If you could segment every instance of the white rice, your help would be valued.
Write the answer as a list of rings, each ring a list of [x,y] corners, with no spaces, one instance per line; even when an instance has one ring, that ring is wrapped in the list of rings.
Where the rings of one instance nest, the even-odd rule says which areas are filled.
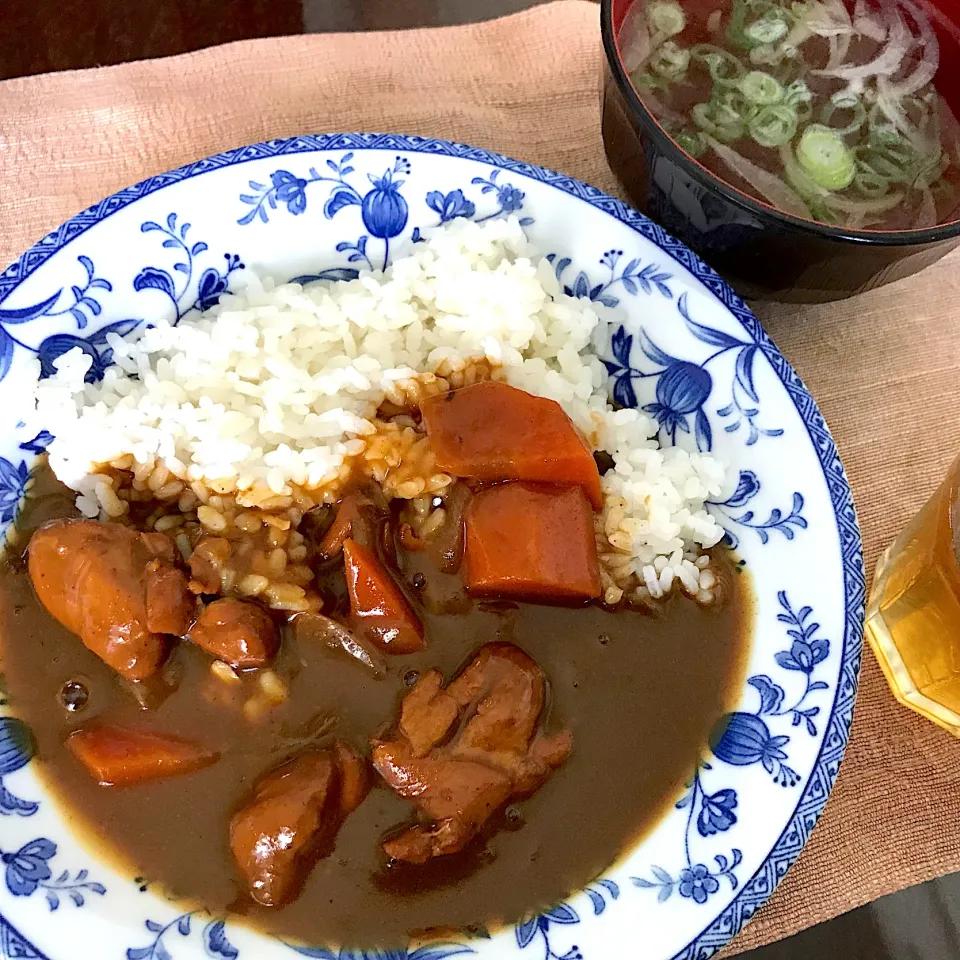
[[[698,552],[719,542],[724,532],[704,508],[704,501],[722,495],[725,471],[713,457],[657,445],[657,424],[637,409],[614,410],[608,401],[605,371],[591,344],[604,342],[614,315],[598,304],[563,295],[550,265],[531,248],[516,218],[474,223],[462,219],[425,233],[426,240],[384,272],[363,272],[357,280],[303,286],[245,273],[238,292],[223,296],[216,307],[173,326],[160,319],[132,341],[108,335],[115,361],[98,384],[83,383],[92,359],[77,348],[55,361],[56,374],[36,384],[36,418],[56,436],[48,451],[55,475],[80,494],[78,505],[88,516],[100,513],[112,491],[96,469],[129,454],[137,464],[161,464],[184,482],[232,480],[241,491],[262,485],[283,496],[294,487],[316,489],[336,478],[347,457],[358,453],[375,428],[372,421],[390,383],[439,368],[487,359],[510,384],[557,401],[596,447],[612,454],[615,466],[602,478],[607,505],[600,521],[620,571],[614,582],[631,573],[655,598],[668,592],[676,579],[692,596],[703,590]]]

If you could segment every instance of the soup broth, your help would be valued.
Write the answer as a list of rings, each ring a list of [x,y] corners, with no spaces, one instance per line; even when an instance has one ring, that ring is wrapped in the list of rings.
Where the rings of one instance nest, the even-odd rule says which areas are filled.
[[[741,191],[788,214],[850,229],[901,231],[928,228],[956,219],[960,205],[960,126],[947,98],[954,90],[944,81],[945,63],[958,52],[956,30],[925,0],[803,0],[639,0],[627,13],[617,37],[623,62],[641,99],[675,142],[713,173]]]

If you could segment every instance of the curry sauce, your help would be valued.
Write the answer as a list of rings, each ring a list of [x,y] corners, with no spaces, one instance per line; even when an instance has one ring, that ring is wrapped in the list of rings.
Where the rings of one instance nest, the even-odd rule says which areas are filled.
[[[273,670],[286,684],[286,699],[252,722],[241,709],[252,678],[230,685],[212,675],[209,655],[193,643],[178,643],[163,671],[176,690],[157,702],[118,676],[40,606],[23,564],[11,558],[0,572],[0,623],[6,679],[13,709],[29,724],[37,742],[36,768],[97,853],[109,852],[133,880],[219,914],[232,913],[288,941],[367,948],[397,945],[420,933],[497,927],[564,898],[609,868],[669,807],[704,751],[712,726],[731,705],[741,686],[752,623],[749,581],[720,550],[712,563],[729,582],[725,604],[708,608],[680,595],[645,610],[608,610],[597,604],[562,606],[467,599],[458,577],[439,571],[427,554],[398,551],[398,579],[422,609],[425,649],[389,659],[381,677],[286,625]],[[227,824],[260,776],[305,748],[341,741],[361,755],[396,722],[399,703],[424,672],[436,667],[448,683],[486,643],[513,643],[533,659],[547,679],[543,729],[572,733],[571,754],[535,794],[502,810],[462,852],[417,865],[387,859],[380,843],[412,822],[414,809],[374,777],[372,790],[341,825],[331,854],[315,864],[298,898],[285,907],[268,909],[249,899],[229,849]],[[217,763],[182,776],[119,788],[99,787],[64,745],[72,731],[95,720],[190,738],[219,753]],[[325,613],[343,611],[347,593],[342,562],[319,571]],[[23,519],[25,530],[72,511],[70,499],[61,491],[33,502]],[[88,694],[80,710],[67,710],[60,695],[65,685],[79,682]]]

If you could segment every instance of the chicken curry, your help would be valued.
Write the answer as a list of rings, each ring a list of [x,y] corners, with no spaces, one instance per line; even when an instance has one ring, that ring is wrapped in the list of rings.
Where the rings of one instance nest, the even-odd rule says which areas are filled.
[[[0,616],[7,683],[14,707],[34,732],[42,774],[100,849],[106,844],[139,881],[217,913],[237,915],[288,941],[371,948],[438,933],[492,928],[563,899],[605,870],[672,802],[740,685],[750,628],[749,589],[732,555],[717,547],[708,556],[716,581],[709,604],[677,592],[649,604],[603,605],[593,526],[601,485],[597,463],[555,403],[522,395],[518,456],[489,441],[489,428],[512,388],[486,384],[435,398],[421,411],[439,460],[458,481],[443,497],[443,522],[405,502],[387,502],[374,484],[347,488],[337,503],[316,506],[285,528],[274,521],[180,522],[148,493],[134,495],[123,523],[77,518],[69,493],[44,469],[18,523],[30,540],[22,557],[9,554],[0,576]],[[307,610],[286,611],[262,586],[277,548],[310,573]]]

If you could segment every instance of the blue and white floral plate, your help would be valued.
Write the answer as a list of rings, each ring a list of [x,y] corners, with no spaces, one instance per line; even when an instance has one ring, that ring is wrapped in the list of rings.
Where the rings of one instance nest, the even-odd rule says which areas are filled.
[[[437,960],[457,954],[520,960],[601,960],[624,948],[640,960],[707,957],[731,938],[769,896],[805,843],[836,778],[852,716],[861,653],[864,577],[859,532],[844,471],[822,416],[804,386],[739,298],[698,258],[638,212],[572,178],[464,145],[403,136],[331,135],[272,141],[223,153],[122,190],[63,224],[0,275],[0,522],[10,524],[50,435],[20,426],[27,358],[38,357],[45,372],[63,351],[78,346],[94,358],[91,376],[100,376],[111,359],[106,332],[129,333],[157,315],[181,318],[213,304],[243,264],[292,277],[347,278],[366,268],[379,269],[412,246],[422,229],[460,216],[480,220],[515,213],[551,260],[566,290],[615,309],[619,321],[604,356],[617,402],[641,406],[659,419],[663,443],[686,443],[718,454],[740,475],[735,493],[712,506],[752,572],[757,596],[755,635],[745,684],[724,736],[704,759],[670,813],[636,848],[570,901],[484,940],[412,945],[372,956]],[[101,960],[256,960],[354,957],[330,944],[297,949],[161,898],[100,858],[97,850],[73,836],[66,815],[42,788],[25,726],[3,705],[0,730],[0,956]]]

